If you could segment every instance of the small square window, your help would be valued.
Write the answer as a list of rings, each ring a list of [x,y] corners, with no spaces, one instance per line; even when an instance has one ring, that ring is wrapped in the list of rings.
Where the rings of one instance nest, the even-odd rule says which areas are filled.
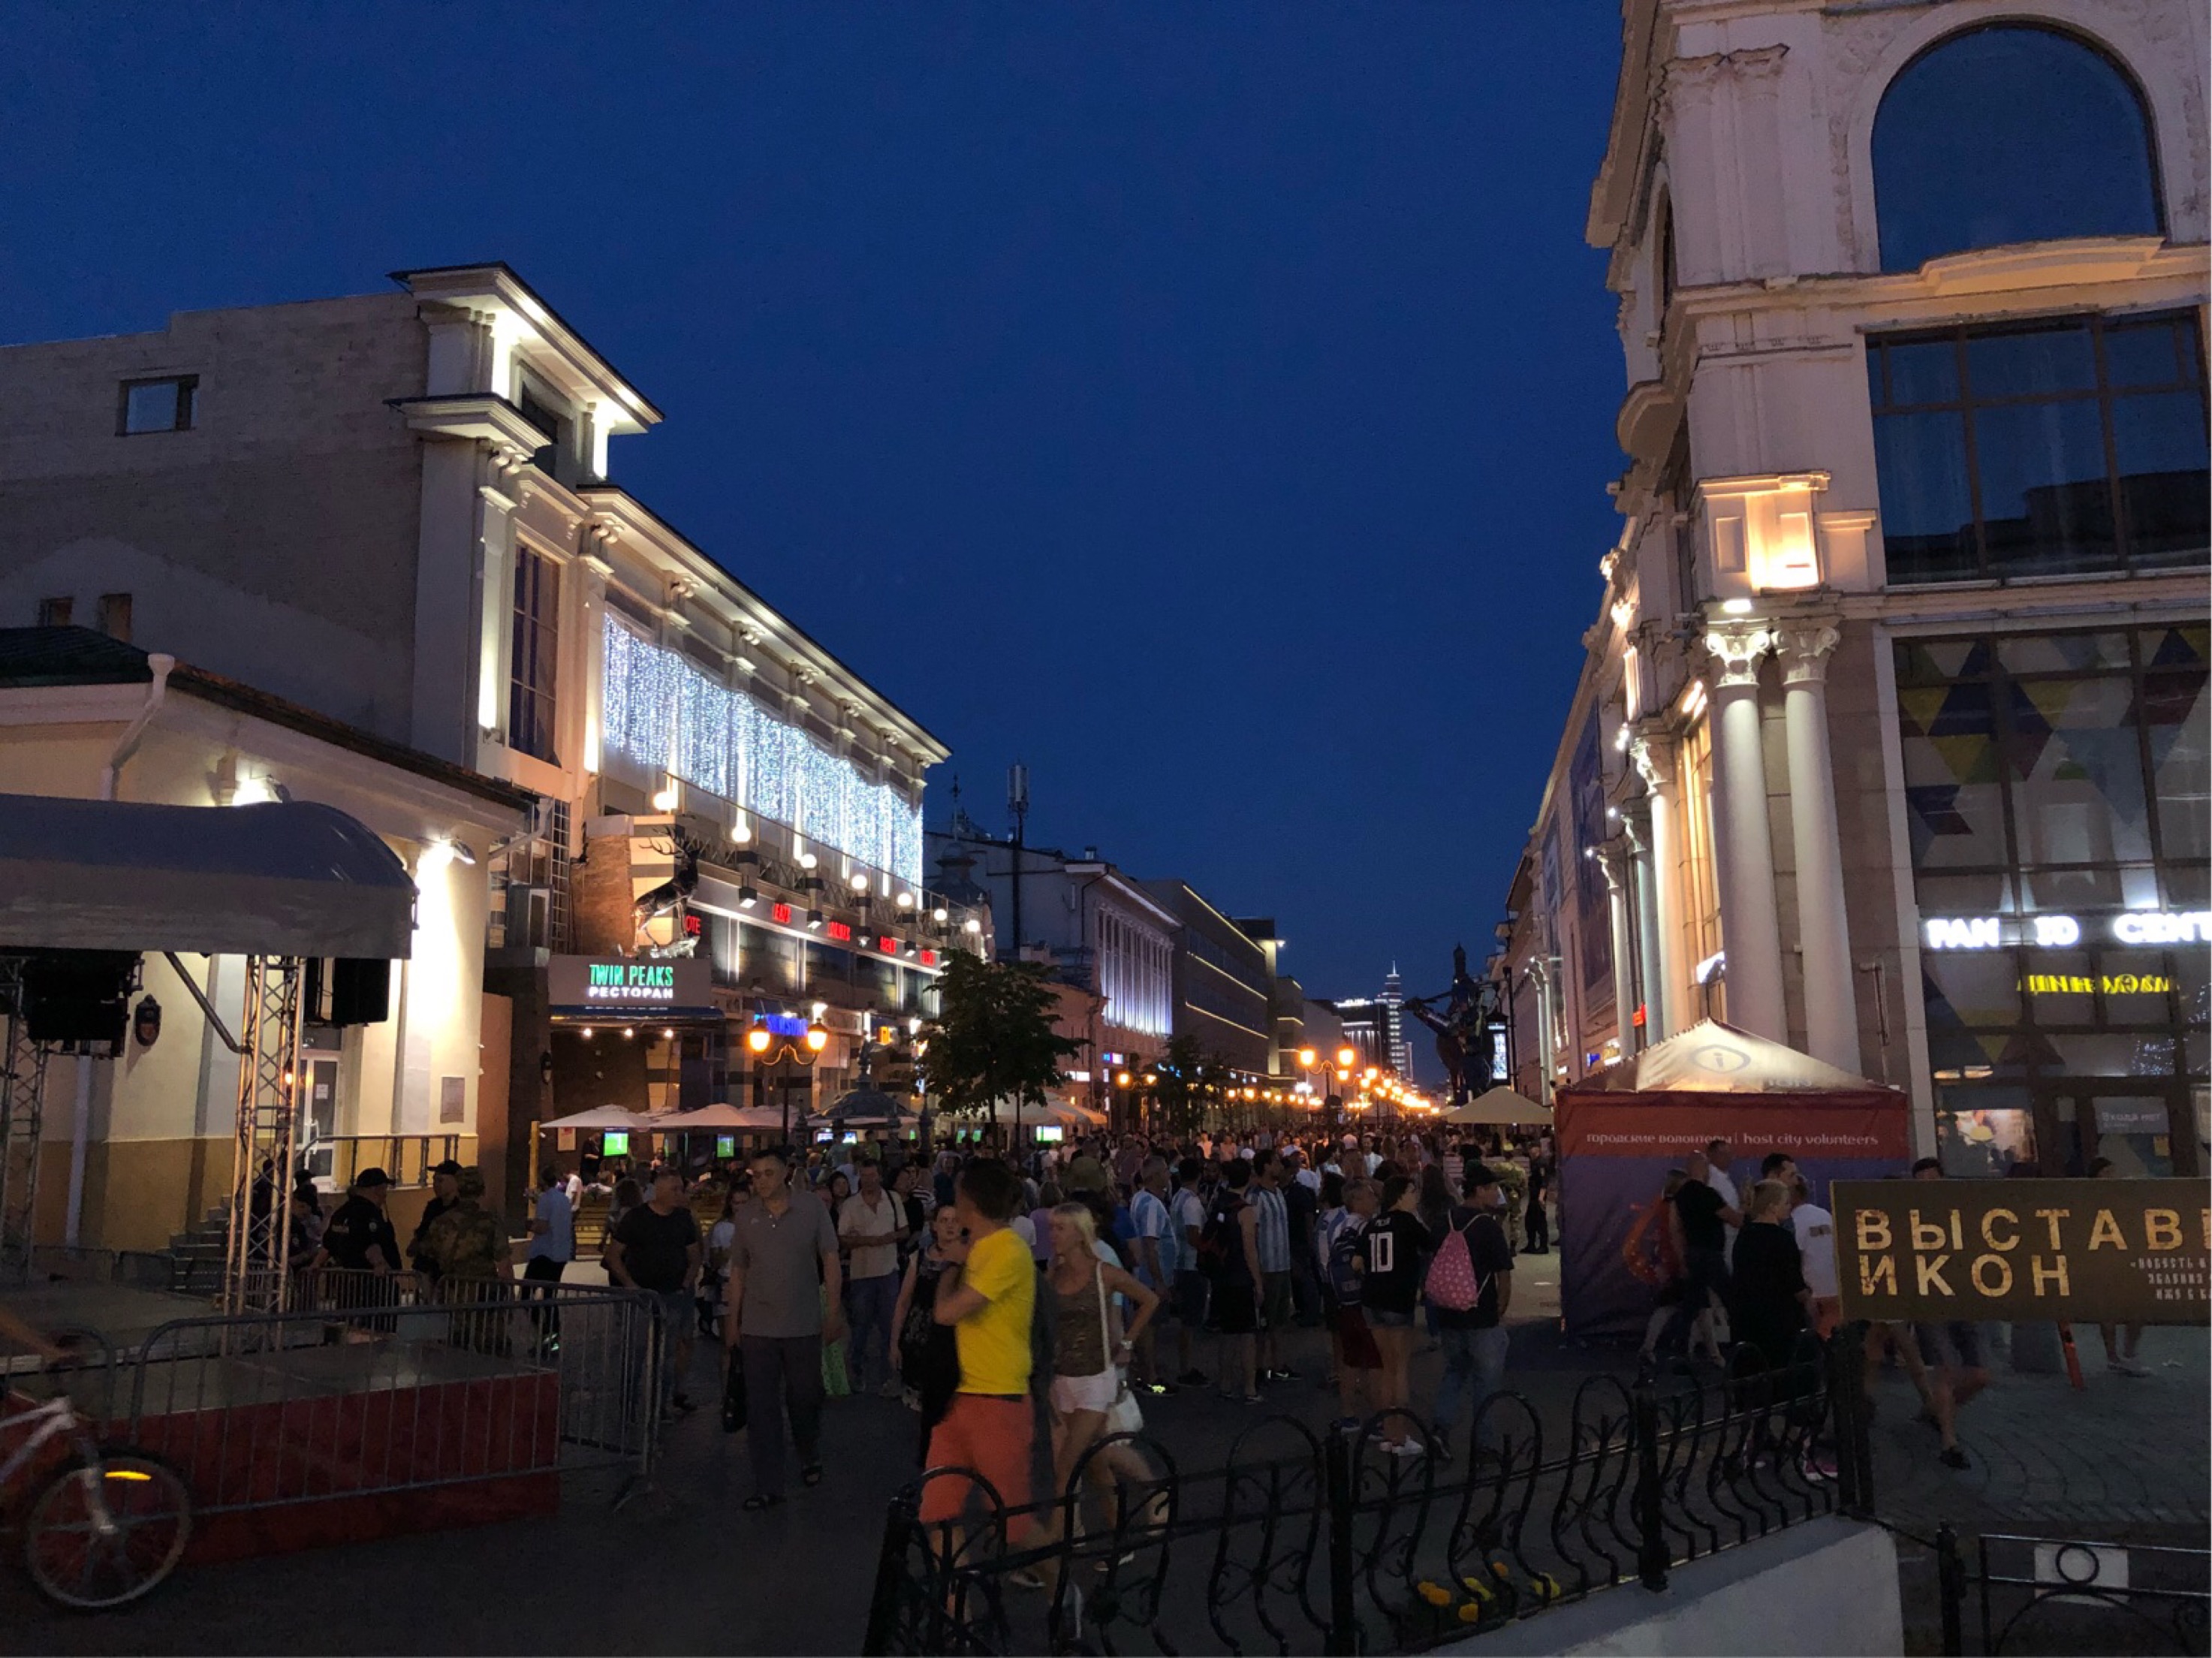
[[[67,596],[44,598],[39,603],[37,625],[43,627],[60,627],[70,625],[73,613],[73,598]]]
[[[128,643],[131,638],[132,596],[128,592],[102,594],[98,600],[97,625],[100,632],[119,641]]]
[[[126,435],[186,430],[193,427],[197,393],[197,376],[181,376],[125,382],[121,388],[118,433]]]

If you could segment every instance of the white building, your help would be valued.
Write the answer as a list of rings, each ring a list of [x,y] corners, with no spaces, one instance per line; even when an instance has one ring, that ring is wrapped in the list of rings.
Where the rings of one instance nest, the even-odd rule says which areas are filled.
[[[1554,1080],[1714,1015],[1912,1090],[1921,1138],[1963,1174],[2028,1161],[2060,1174],[2101,1152],[2127,1167],[2201,1172],[2206,1096],[2207,895],[2206,13],[2189,0],[1981,0],[1814,7],[1765,0],[1626,0],[1622,72],[1588,234],[1609,252],[1629,388],[1620,411],[1621,537],[1601,562],[1606,591],[1522,876],[1543,925],[1505,966],[1539,981],[1543,1066]]]
[[[176,316],[159,331],[0,349],[0,623],[87,623],[538,798],[536,829],[491,863],[489,982],[515,1003],[508,1076],[517,1123],[593,1103],[670,1104],[746,1094],[756,1070],[726,1022],[825,1016],[833,1041],[804,1078],[805,1104],[841,1083],[874,1014],[917,1009],[945,950],[985,944],[984,918],[936,902],[921,887],[923,775],[948,752],[930,733],[611,478],[612,439],[653,427],[661,414],[510,269],[495,264],[398,272],[394,293]],[[603,954],[696,950],[713,967],[693,1021],[637,1026],[637,1062],[582,1052],[585,1009],[555,1005],[556,959],[579,949],[572,868],[588,854],[620,861],[635,896],[673,873],[672,829],[684,832],[708,869],[689,901],[638,922],[616,904],[583,939]],[[512,1139],[507,1184],[520,1188],[527,1136]]]

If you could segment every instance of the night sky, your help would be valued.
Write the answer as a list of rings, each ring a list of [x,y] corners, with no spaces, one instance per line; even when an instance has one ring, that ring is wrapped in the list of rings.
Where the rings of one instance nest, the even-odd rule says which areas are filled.
[[[1033,840],[1101,853],[1139,877],[1182,876],[1228,913],[1276,915],[1310,993],[1370,993],[1394,957],[1415,992],[1442,988],[1455,939],[1480,961],[1540,793],[1617,525],[1603,486],[1620,465],[1610,428],[1623,382],[1602,258],[1580,235],[1618,67],[1618,8],[1608,0],[1307,6],[826,4],[666,9],[386,3],[362,6],[11,6],[0,37],[0,339],[12,342],[158,328],[170,312],[378,290],[391,269],[505,258],[668,414],[664,427],[614,446],[612,474],[949,744],[956,758],[931,774],[930,821],[944,821],[955,775],[973,816],[1002,830],[1006,762],[1030,765]]]

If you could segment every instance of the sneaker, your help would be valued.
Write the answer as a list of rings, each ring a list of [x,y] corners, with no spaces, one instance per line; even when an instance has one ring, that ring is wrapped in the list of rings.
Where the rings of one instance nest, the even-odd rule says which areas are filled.
[[[1279,1382],[1291,1383],[1300,1382],[1303,1379],[1301,1374],[1287,1367],[1279,1367],[1273,1372],[1273,1379]]]
[[[1395,1444],[1385,1444],[1384,1448],[1389,1454],[1402,1457],[1412,1458],[1421,1457],[1427,1455],[1426,1448],[1418,1440],[1409,1437]]]
[[[1331,1431],[1354,1432],[1358,1430],[1360,1425],[1360,1419],[1353,1417],[1345,1416],[1333,1419],[1328,1425]]]
[[[1942,1449],[1939,1455],[1939,1460],[1948,1467],[1963,1470],[1970,1467],[1969,1460],[1962,1448],[1954,1445]]]
[[[1164,1398],[1175,1396],[1178,1391],[1177,1386],[1163,1381],[1153,1381],[1141,1385],[1139,1390],[1152,1396]]]
[[[1449,1463],[1452,1459],[1449,1438],[1444,1431],[1438,1430],[1432,1431],[1431,1444],[1437,1461]]]
[[[1204,1388],[1207,1383],[1209,1379],[1206,1374],[1194,1368],[1188,1370],[1176,1379],[1177,1385],[1183,1388]]]
[[[1026,1590],[1041,1591],[1046,1588],[1045,1580],[1038,1571],[1030,1568],[1021,1568],[1007,1573],[1006,1581],[1014,1587]]]

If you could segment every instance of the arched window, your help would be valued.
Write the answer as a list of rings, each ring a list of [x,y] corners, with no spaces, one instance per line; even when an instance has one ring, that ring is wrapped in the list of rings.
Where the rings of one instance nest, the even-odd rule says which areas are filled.
[[[2109,57],[2071,34],[2030,25],[1996,25],[1949,36],[1914,59],[1891,82],[1875,118],[1872,154],[1882,271],[1913,270],[1931,258],[1989,246],[2083,236],[2161,234],[2163,226],[2148,114],[2135,85]]]

